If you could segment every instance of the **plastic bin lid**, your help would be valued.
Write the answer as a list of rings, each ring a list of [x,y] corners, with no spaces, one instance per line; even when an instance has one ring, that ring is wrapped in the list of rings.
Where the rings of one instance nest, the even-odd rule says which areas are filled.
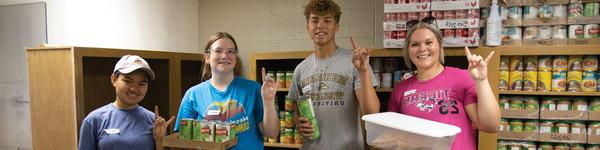
[[[456,126],[447,124],[425,119],[420,118],[406,115],[394,112],[386,112],[380,113],[366,115],[361,118],[369,123],[377,124],[383,126],[399,130],[416,134],[421,135],[432,137],[442,137],[453,136],[461,132],[460,128]]]

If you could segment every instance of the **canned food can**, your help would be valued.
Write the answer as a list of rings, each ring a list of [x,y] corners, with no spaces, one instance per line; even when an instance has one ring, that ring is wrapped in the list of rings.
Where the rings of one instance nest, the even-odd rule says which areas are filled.
[[[522,56],[510,56],[510,66],[509,70],[512,71],[523,71],[524,69],[524,63],[523,65],[524,57]]]
[[[536,74],[539,72],[535,71],[525,71],[524,74],[523,87],[523,91],[536,91],[537,89],[536,85],[537,83],[537,79],[538,75]]]
[[[524,70],[527,71],[537,71],[538,66],[537,62],[538,64],[538,56],[524,56]]]
[[[193,120],[192,123],[192,137],[191,139],[195,141],[201,141],[201,130],[202,126],[201,125],[201,121],[199,120]]]
[[[400,70],[396,70],[395,72],[394,70],[393,77],[393,84],[395,85],[396,83],[400,83],[402,80],[402,71]]]
[[[549,26],[540,26],[539,28],[539,32],[538,39],[551,39],[552,37],[552,28]]]
[[[526,19],[530,19],[537,18],[538,14],[538,6],[524,6],[523,11],[523,18]]]
[[[292,144],[293,142],[294,137],[293,136],[293,129],[291,129],[287,128],[283,130],[280,135],[280,143],[287,144]]]
[[[600,112],[600,97],[591,97],[590,100],[589,107],[589,111],[598,112]]]
[[[591,2],[593,3],[585,3],[584,6],[583,16],[598,16],[599,10],[599,3],[595,2]]]
[[[538,66],[537,70],[541,70],[539,71],[546,70],[552,70],[552,56],[544,55],[540,55],[542,56],[538,56]]]
[[[571,144],[570,146],[570,150],[586,150],[585,146],[582,144]]]
[[[510,123],[510,131],[512,132],[516,132],[518,133],[523,132],[523,121],[519,119],[511,119],[509,125]]]
[[[408,21],[413,20],[418,20],[419,18],[419,14],[420,16],[419,12],[408,12],[407,19]]]
[[[528,26],[524,28],[523,35],[523,39],[538,39],[537,37],[539,33],[538,27],[536,26]]]
[[[467,10],[467,12],[468,16],[466,17],[470,18],[479,19],[480,17],[480,13],[479,9],[471,9]]]
[[[537,81],[537,86],[536,84],[537,91],[541,91],[544,92],[549,91],[551,90],[552,76],[552,72],[548,70],[543,70],[545,71],[538,71],[537,76],[538,74]]]
[[[598,78],[597,77],[597,73],[594,71],[585,71],[583,72],[582,83],[582,91],[585,92],[596,92],[597,90],[597,82]]]
[[[436,20],[444,20],[444,11],[433,11],[431,12],[433,17],[435,17]]]
[[[583,38],[584,34],[584,30],[583,25],[570,25],[569,28],[568,34],[569,34],[568,38],[571,39],[579,39]]]
[[[566,98],[562,97],[564,98],[559,99],[557,102],[557,111],[567,111],[572,110],[572,106],[571,101]]]
[[[295,109],[295,103],[294,99],[293,99],[290,97],[286,96],[285,98],[284,105],[284,110],[287,111],[294,111]]]
[[[588,110],[588,103],[586,98],[582,97],[575,97],[571,99],[573,100],[572,104],[573,110],[587,112]]]
[[[556,102],[555,98],[549,97],[544,97],[541,102],[541,110],[554,111],[556,110]]]
[[[582,79],[583,81],[582,74],[583,74],[582,71],[568,71],[567,80],[567,90],[571,92],[581,92],[582,88]]]
[[[554,147],[554,150],[569,150],[569,145],[565,143],[556,143]]]
[[[501,109],[508,110],[510,109],[510,101],[508,96],[500,95],[499,104],[499,106]]]
[[[276,81],[278,84],[280,88],[284,88],[288,87],[286,85],[286,76],[284,71],[277,71],[276,74]]]
[[[539,128],[540,133],[553,133],[554,131],[554,122],[548,120],[544,120],[540,122],[540,130]]]
[[[294,144],[299,144],[299,145],[303,144],[303,139],[299,132],[296,130],[294,132]]]
[[[599,32],[598,34],[599,30],[598,24],[588,24],[584,25],[584,34],[583,38],[598,38]]]
[[[468,14],[467,15],[468,11],[464,9],[460,9],[462,10],[456,10],[455,9],[456,13],[455,19],[466,19]]]
[[[392,73],[382,73],[382,83],[381,81],[382,88],[391,88],[392,86]]]
[[[554,5],[553,16],[554,17],[566,17],[567,15],[567,6],[563,4],[559,4],[561,5]]]
[[[567,56],[561,55],[559,56],[554,56],[552,66],[553,67],[552,70],[555,71],[566,71],[567,69],[568,61]]]
[[[276,80],[276,72],[274,71],[268,71],[267,74],[268,77],[272,79]]]
[[[390,73],[394,72],[395,69],[396,71],[397,62],[398,62],[396,58],[388,58],[384,59],[384,64],[383,68],[385,73]],[[391,82],[391,79],[390,80]]]
[[[409,21],[408,19],[408,15],[410,15],[406,12],[401,12],[396,14],[397,18],[396,20],[399,21]]]
[[[215,130],[214,130],[216,122],[212,121],[203,120],[202,122],[201,120],[201,141],[212,142],[214,141],[214,136]]]
[[[568,11],[569,11],[568,13],[569,17],[578,17],[583,16],[583,4],[579,3],[571,3],[570,5],[569,3]]]
[[[179,129],[178,129],[180,134],[179,135],[179,139],[188,140],[192,140],[192,131],[193,123],[194,119],[190,118],[182,118],[179,123]]]
[[[525,105],[523,101],[524,98],[519,96],[513,96],[510,101],[510,110],[520,110],[524,109],[524,105]]]
[[[509,70],[510,58],[507,56],[501,56],[500,59],[500,65],[499,70],[509,71],[507,70]]]
[[[293,79],[293,71],[287,71],[285,72],[286,86],[287,88],[291,88]]]
[[[539,102],[537,98],[537,97],[532,96],[528,96],[524,98],[525,102],[524,103],[524,109],[527,110],[539,110]]]
[[[390,22],[397,21],[396,13],[385,13],[386,18],[385,20],[386,22]]]
[[[522,91],[523,83],[523,71],[510,71],[509,74],[509,80],[510,90],[517,91]]]
[[[554,7],[550,5],[541,5],[538,10],[538,17],[541,18],[552,18],[554,13]]]
[[[537,148],[537,146],[535,142],[524,142],[522,145],[522,149],[527,150],[536,150]]]
[[[231,123],[227,122],[220,122],[215,124],[215,142],[226,142],[230,140],[231,140],[233,132],[231,131],[232,129]]]
[[[455,32],[455,36],[458,37],[469,37],[469,34],[468,29],[456,29]]]
[[[566,86],[567,86],[566,82],[567,72],[563,70],[564,71],[553,71],[552,74],[552,81],[551,90],[557,92],[561,92],[566,91]]]
[[[567,26],[563,25],[554,25],[556,26],[552,26],[552,39],[566,39],[567,37]]]
[[[600,136],[600,122],[596,121],[592,122],[588,125],[588,135],[593,135]]]
[[[598,58],[596,56],[592,55],[585,55],[583,58],[583,70],[586,71],[597,71],[598,69]]]
[[[582,60],[583,62],[583,56],[581,55],[569,55],[568,60],[568,70],[571,71],[582,71],[583,67]]]
[[[554,148],[552,144],[552,143],[545,142],[541,142],[539,148],[539,150],[554,150]]]
[[[373,58],[369,60],[371,61],[370,62],[373,72],[379,72],[383,71],[383,59],[381,58]]]
[[[320,136],[320,132],[318,123],[315,117],[314,109],[313,107],[311,98],[308,96],[300,96],[297,102],[300,116],[308,118],[313,128],[313,133],[311,137],[308,138],[313,140],[316,139],[318,139]]]
[[[455,36],[455,30],[453,29],[443,29],[443,37],[446,38],[454,38]]]
[[[508,150],[508,143],[507,143],[504,141],[500,141],[497,143],[497,147],[496,150]]]
[[[509,71],[505,70],[498,71],[500,72],[500,73],[499,90],[504,91],[510,90],[509,89]]]
[[[522,39],[522,32],[521,27],[504,27],[503,30],[502,35],[503,33],[504,38],[506,38],[514,40],[518,40]]]
[[[538,132],[538,121],[536,120],[525,120],[523,130],[523,132]]]
[[[519,6],[515,6],[513,7],[509,7],[508,9],[508,13],[507,15],[508,19],[522,19],[522,8]]]
[[[556,132],[554,133],[564,134],[568,134],[569,132],[570,124],[568,122],[564,121],[560,121],[556,123],[555,124],[555,128],[557,128]]]
[[[456,10],[447,10],[445,11],[444,12],[444,19],[448,20],[449,19],[456,19]]]
[[[508,19],[508,8],[506,7],[500,7],[500,15],[501,19],[505,20],[503,19]]]

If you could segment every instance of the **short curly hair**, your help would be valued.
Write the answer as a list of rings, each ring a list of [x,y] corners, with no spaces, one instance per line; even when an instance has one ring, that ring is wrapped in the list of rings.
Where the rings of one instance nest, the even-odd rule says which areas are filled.
[[[331,0],[312,0],[303,8],[305,8],[304,13],[307,23],[310,18],[310,14],[320,15],[324,15],[331,14],[333,15],[336,21],[338,24],[342,13],[341,12],[340,7],[336,3]]]

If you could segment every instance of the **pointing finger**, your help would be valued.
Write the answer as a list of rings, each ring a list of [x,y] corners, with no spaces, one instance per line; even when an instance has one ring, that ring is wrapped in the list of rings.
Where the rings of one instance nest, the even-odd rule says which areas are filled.
[[[155,105],[154,110],[155,118],[158,118],[159,116],[159,110],[157,105]]]
[[[357,49],[358,46],[357,45],[352,35],[350,38],[352,46],[353,46],[353,49]]]
[[[485,60],[486,63],[488,63],[491,59],[495,52],[496,51],[492,51],[491,53],[490,51],[490,55],[489,53]]]
[[[471,53],[468,47],[465,46],[465,53],[467,57],[467,59],[470,59],[471,57]]]
[[[262,71],[262,79],[263,83],[266,82],[266,78],[268,78],[266,75],[266,70],[263,66]]]
[[[166,123],[167,126],[171,125],[171,122],[172,124],[175,120],[175,116],[172,116]]]

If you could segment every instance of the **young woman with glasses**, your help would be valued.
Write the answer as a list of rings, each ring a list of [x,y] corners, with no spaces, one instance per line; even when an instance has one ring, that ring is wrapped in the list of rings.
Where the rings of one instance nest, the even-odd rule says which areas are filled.
[[[452,146],[452,150],[473,150],[477,149],[477,130],[492,133],[496,132],[500,119],[500,110],[487,78],[487,66],[491,57],[493,56],[493,52],[488,55],[485,59],[478,55],[470,53],[469,49],[465,46],[465,52],[468,63],[468,70],[459,69],[454,67],[444,66],[444,55],[441,32],[432,24],[432,20],[426,19],[421,21],[416,21],[416,24],[410,25],[402,54],[406,65],[411,68],[416,67],[417,74],[410,78],[394,86],[388,105],[388,110],[391,111],[426,119],[453,125],[460,127],[462,131],[456,136]]]
[[[239,77],[241,67],[239,56],[237,56],[238,47],[234,39],[230,34],[223,32],[219,32],[211,36],[205,48],[204,60],[205,60],[202,73],[203,82],[190,88],[183,97],[175,125],[175,130],[178,130],[179,122],[184,118],[190,118],[200,120],[227,121],[232,122],[236,124],[235,132],[238,138],[238,144],[231,149],[264,149],[263,140],[263,135],[274,138],[278,136],[280,126],[274,103],[275,95],[278,87],[274,80],[266,76],[264,67],[262,70],[263,83],[262,87],[258,82]]]

